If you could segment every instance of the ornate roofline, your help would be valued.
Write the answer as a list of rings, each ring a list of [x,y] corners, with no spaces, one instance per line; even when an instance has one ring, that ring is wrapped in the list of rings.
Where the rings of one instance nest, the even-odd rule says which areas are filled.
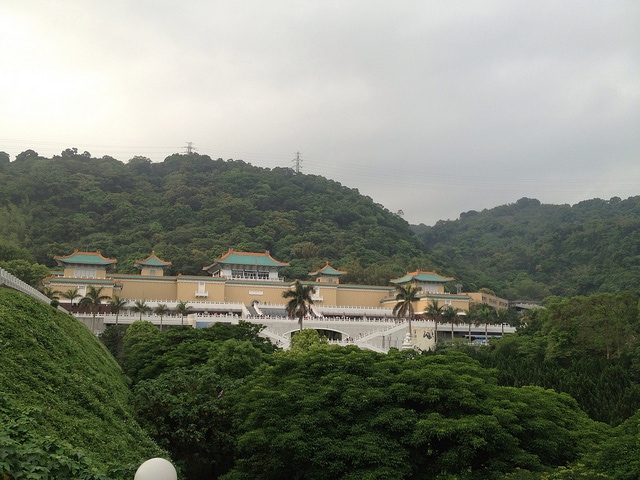
[[[256,259],[261,258],[269,261],[271,264],[263,264],[266,266],[276,266],[280,267],[289,266],[290,264],[286,262],[281,262],[273,258],[267,249],[264,253],[246,252],[237,252],[230,248],[222,257],[215,259],[213,264],[203,267],[203,270],[209,270],[217,264],[232,264],[255,265],[257,261],[250,261],[251,258]],[[232,256],[244,257],[248,260],[242,259],[228,260]]]
[[[338,276],[348,273],[345,271],[341,271],[334,268],[330,265],[328,261],[327,261],[325,266],[322,268],[314,272],[309,272],[308,276],[315,276],[323,274],[323,275]]]
[[[170,266],[173,262],[161,260],[160,258],[156,256],[155,251],[152,250],[152,254],[146,258],[142,260],[135,261],[134,264],[135,267],[140,268],[141,266],[160,267]]]
[[[445,283],[456,279],[453,277],[447,277],[440,275],[433,271],[422,271],[418,270],[416,271],[407,273],[403,276],[395,279],[391,279],[390,282],[395,284],[404,283],[414,280],[421,281],[427,281],[439,283]],[[429,277],[427,278],[417,278],[422,276],[423,277]]]
[[[117,263],[117,259],[104,257],[98,249],[96,252],[86,252],[75,249],[73,254],[62,256],[54,256],[54,260],[61,266],[65,264],[73,264],[96,265],[111,265]],[[97,261],[91,261],[91,259],[74,260],[74,257],[82,257],[80,256],[95,257]]]

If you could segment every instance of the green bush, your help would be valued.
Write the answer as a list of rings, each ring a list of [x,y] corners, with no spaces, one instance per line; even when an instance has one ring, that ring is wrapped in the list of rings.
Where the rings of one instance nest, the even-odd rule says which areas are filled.
[[[2,414],[0,433],[1,462],[8,478],[100,478],[97,472],[103,472],[110,479],[130,479],[138,466],[149,458],[168,455],[148,437],[135,420],[131,405],[131,394],[126,377],[108,350],[76,319],[24,294],[0,287],[0,387]],[[46,469],[53,470],[75,468],[85,476],[58,474],[45,475]]]

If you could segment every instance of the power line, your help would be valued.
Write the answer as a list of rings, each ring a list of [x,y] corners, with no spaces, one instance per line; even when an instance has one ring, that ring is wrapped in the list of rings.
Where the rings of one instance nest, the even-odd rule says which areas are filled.
[[[558,192],[581,192],[587,189],[596,189],[612,185],[620,189],[636,187],[638,179],[633,176],[619,177],[614,179],[600,178],[573,178],[511,174],[504,179],[485,172],[439,171],[431,168],[413,170],[410,175],[387,168],[369,168],[354,162],[340,162],[330,161],[325,158],[305,155],[305,160],[311,160],[313,174],[320,175],[344,184],[351,184],[360,188],[396,187],[401,185],[405,188],[422,187],[444,191],[449,191],[453,189],[478,190],[496,189],[521,192],[534,189],[553,193]],[[49,150],[66,148],[72,145],[82,150],[106,150],[108,154],[118,156],[150,155],[155,154],[165,156],[179,151],[180,147],[152,145],[127,145],[69,142],[54,142],[39,140],[24,140],[0,138],[0,150],[14,149],[19,146],[24,150],[25,143],[32,148]],[[283,154],[231,150],[215,147],[195,148],[193,142],[186,142],[186,146],[181,148],[187,153],[192,153],[197,150],[214,156],[224,154],[245,159],[257,166],[270,167],[280,164],[284,169],[287,156]],[[302,173],[302,154],[296,151],[295,158],[290,161],[294,163],[293,169],[297,175]],[[52,151],[48,155],[56,155]]]

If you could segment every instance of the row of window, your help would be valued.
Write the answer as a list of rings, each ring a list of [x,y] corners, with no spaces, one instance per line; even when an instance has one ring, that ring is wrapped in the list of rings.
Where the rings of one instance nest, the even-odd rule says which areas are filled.
[[[269,272],[265,271],[249,271],[237,269],[232,269],[232,278],[235,279],[260,280],[269,280]]]
[[[75,278],[97,278],[97,270],[94,268],[77,268],[75,269],[74,270],[74,274]]]

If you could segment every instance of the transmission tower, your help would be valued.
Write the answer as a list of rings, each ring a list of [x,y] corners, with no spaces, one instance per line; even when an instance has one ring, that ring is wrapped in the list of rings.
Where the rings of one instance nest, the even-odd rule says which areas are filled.
[[[186,142],[186,146],[184,148],[186,153],[189,154],[194,153],[197,149],[193,146],[193,142]]]
[[[302,167],[301,166],[302,160],[300,154],[300,152],[296,152],[296,157],[291,161],[294,162],[294,170],[296,174],[299,174],[301,170]]]

